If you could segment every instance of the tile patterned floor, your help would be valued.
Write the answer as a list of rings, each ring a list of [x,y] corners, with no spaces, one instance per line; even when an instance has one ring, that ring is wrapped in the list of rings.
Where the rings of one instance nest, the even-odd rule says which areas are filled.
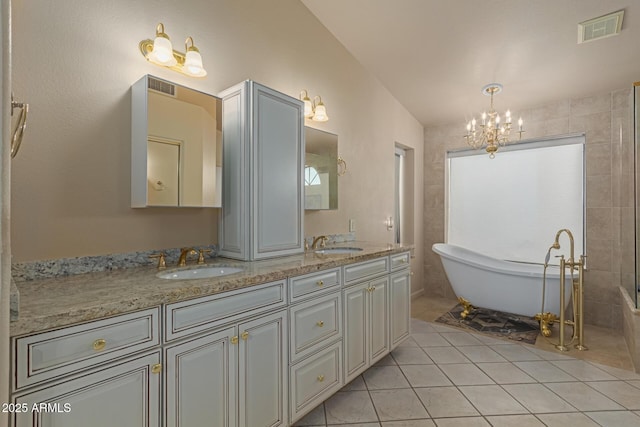
[[[640,427],[640,375],[630,371],[545,350],[535,346],[510,342],[459,330],[436,323],[412,319],[412,336],[399,347],[298,422],[295,426],[406,427],[473,427],[477,426],[512,427],[564,426]]]

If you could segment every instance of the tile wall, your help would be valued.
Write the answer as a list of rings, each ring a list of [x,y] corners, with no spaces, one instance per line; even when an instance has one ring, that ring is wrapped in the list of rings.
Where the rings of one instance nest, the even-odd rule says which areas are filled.
[[[585,323],[612,328],[622,327],[621,303],[618,288],[622,283],[623,269],[634,255],[628,249],[633,247],[633,233],[625,232],[629,219],[629,210],[633,205],[632,180],[632,159],[628,152],[632,139],[631,118],[631,84],[629,88],[591,96],[561,101],[515,113],[525,119],[526,130],[525,139],[573,133],[586,133],[586,178],[587,184],[586,205],[588,270],[585,274]],[[424,211],[425,243],[424,281],[426,294],[447,297],[454,296],[438,257],[430,248],[435,243],[444,241],[445,218],[444,203],[444,179],[446,151],[466,146],[461,136],[464,130],[455,126],[439,126],[425,129],[424,170],[425,207]]]

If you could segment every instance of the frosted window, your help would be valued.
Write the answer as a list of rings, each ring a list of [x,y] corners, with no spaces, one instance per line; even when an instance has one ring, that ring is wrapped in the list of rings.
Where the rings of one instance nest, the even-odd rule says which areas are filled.
[[[584,136],[575,136],[535,142],[518,144],[501,148],[493,160],[482,150],[447,153],[447,242],[502,259],[541,263],[558,230],[564,228],[570,229],[574,236],[576,256],[585,253],[584,246]],[[561,240],[561,245],[568,250],[568,242]]]

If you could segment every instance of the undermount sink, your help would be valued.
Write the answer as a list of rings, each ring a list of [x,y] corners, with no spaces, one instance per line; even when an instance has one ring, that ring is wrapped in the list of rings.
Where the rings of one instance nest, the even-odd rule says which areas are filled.
[[[363,249],[362,248],[354,247],[335,247],[333,248],[325,248],[314,250],[314,253],[321,254],[346,254],[354,252],[362,251]]]
[[[198,279],[205,278],[220,277],[237,273],[244,271],[244,268],[232,267],[207,266],[205,267],[201,267],[184,270],[170,271],[159,273],[158,272],[157,277],[164,279],[182,280],[191,279]]]

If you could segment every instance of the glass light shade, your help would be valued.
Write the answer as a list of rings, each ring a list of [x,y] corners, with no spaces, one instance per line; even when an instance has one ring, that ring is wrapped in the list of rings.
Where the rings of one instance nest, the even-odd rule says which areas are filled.
[[[165,37],[161,36],[157,36],[154,40],[153,48],[151,52],[148,56],[148,59],[153,62],[165,66],[171,66],[176,65],[177,61],[173,55],[173,50],[172,45],[169,39]]]
[[[313,107],[311,101],[308,97],[304,97],[306,98],[303,98],[304,108],[304,115],[306,118],[310,118],[314,115],[313,111]]]
[[[203,77],[207,75],[206,71],[203,67],[202,58],[199,52],[195,50],[189,50],[186,54],[185,62],[183,68],[185,73],[191,76],[198,77]]]
[[[329,119],[326,113],[326,109],[323,103],[319,103],[316,107],[315,110],[315,114],[314,114],[312,119],[313,121],[324,122],[329,120]]]

